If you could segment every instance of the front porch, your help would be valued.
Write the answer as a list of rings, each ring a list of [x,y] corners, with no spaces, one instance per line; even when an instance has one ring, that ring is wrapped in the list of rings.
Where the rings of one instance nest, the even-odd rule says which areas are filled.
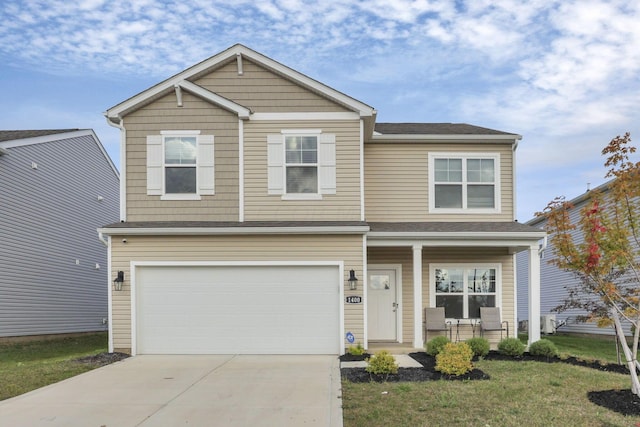
[[[394,352],[422,350],[426,341],[438,334],[433,332],[426,336],[424,322],[424,309],[428,307],[444,307],[448,321],[452,326],[452,339],[461,341],[481,334],[478,325],[480,306],[500,307],[502,320],[509,322],[509,336],[517,336],[517,309],[515,253],[525,250],[529,252],[529,294],[530,300],[529,343],[540,339],[539,322],[539,240],[545,236],[543,231],[515,223],[374,223],[367,237],[367,281],[364,289],[366,337],[364,344],[370,349],[388,349]],[[501,338],[501,332],[484,333],[494,348]]]

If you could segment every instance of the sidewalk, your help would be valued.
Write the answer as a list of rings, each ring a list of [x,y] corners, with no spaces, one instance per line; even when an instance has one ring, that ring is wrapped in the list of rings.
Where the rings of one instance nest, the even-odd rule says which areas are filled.
[[[415,360],[406,354],[393,354],[395,359],[400,368],[422,368],[423,366]],[[340,368],[365,368],[368,364],[364,361],[351,361],[347,362],[340,362]]]

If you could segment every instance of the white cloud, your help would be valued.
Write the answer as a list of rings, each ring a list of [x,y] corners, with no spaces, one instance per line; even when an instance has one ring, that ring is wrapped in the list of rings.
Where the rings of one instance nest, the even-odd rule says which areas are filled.
[[[529,171],[594,164],[602,145],[612,137],[627,130],[639,132],[640,115],[637,105],[640,94],[640,2],[628,0],[503,0],[373,0],[365,2],[354,0],[329,1],[301,0],[190,0],[137,0],[133,2],[112,2],[104,0],[3,0],[0,5],[0,60],[11,69],[35,69],[57,75],[98,76],[123,82],[135,78],[153,84],[239,41],[338,89],[374,105],[380,112],[380,117],[392,116],[394,120],[431,121],[464,121],[525,135],[521,148],[520,170]],[[521,185],[541,186],[540,191],[550,188],[551,182],[533,176]]]

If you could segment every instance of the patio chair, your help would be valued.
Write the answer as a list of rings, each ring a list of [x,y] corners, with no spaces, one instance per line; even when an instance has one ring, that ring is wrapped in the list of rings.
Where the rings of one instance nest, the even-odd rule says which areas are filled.
[[[480,307],[480,333],[482,337],[485,331],[491,332],[492,331],[501,331],[501,340],[503,336],[503,331],[506,331],[508,337],[509,335],[509,323],[506,321],[501,321],[500,308],[496,307]]]
[[[444,307],[436,307],[432,308],[425,308],[425,341],[428,341],[428,335],[429,331],[445,332],[448,331],[449,333],[449,338],[451,341],[452,335],[451,326],[451,322],[447,322],[445,318],[445,312]]]

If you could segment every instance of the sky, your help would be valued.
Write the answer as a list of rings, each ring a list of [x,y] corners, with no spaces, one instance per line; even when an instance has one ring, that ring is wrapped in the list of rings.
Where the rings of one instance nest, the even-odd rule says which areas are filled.
[[[1,0],[0,7],[0,129],[30,129],[93,128],[112,159],[119,168],[119,130],[107,125],[103,111],[238,42],[377,109],[377,122],[440,122],[467,123],[522,135],[516,161],[518,220],[525,223],[557,196],[573,198],[606,181],[602,150],[613,137],[629,132],[640,141],[640,1],[575,0],[412,0],[176,0],[97,1],[93,0]]]

